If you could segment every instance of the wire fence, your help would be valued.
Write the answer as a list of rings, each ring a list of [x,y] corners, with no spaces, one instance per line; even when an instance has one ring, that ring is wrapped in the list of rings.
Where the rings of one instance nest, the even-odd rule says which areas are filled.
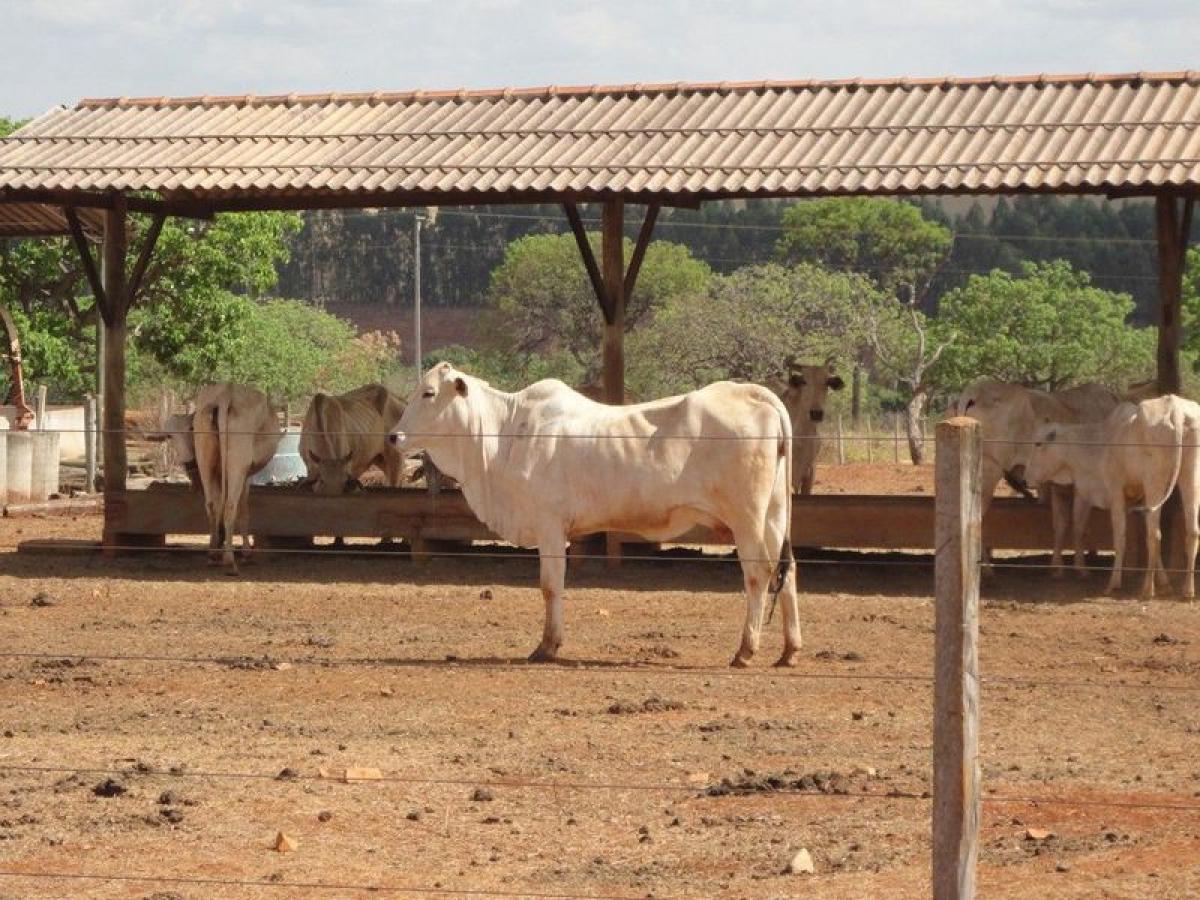
[[[633,900],[632,895],[500,889],[328,881],[264,881],[184,874],[74,871],[43,869],[25,871],[12,867],[0,869],[0,878],[123,884],[169,884],[199,887],[277,888],[306,891],[496,897],[579,898],[584,896],[614,900]],[[930,686],[932,675],[910,672],[809,672],[670,666],[596,666],[582,664],[554,666],[554,675],[600,673],[662,678],[727,676],[731,678],[787,679],[803,682],[868,682]],[[382,772],[370,780],[399,785],[481,786],[526,791],[594,791],[702,795],[713,785],[644,782],[627,778],[603,781],[503,778],[477,779],[436,775],[428,777]],[[1200,804],[1171,800],[1068,797],[993,793],[982,798],[984,805],[1120,809],[1192,816],[1200,811]],[[981,680],[984,687],[1112,692],[1149,690],[1183,694],[1200,694],[1200,684],[1157,681],[1137,682],[1121,679],[1044,679],[994,674]],[[0,660],[21,661],[69,659],[148,664],[232,665],[247,659],[237,654],[94,653],[76,648],[71,650],[1,651]],[[300,667],[387,667],[399,669],[434,668],[454,665],[481,670],[545,677],[546,667],[533,665],[477,663],[469,660],[433,661],[323,655],[271,659],[272,663]],[[837,792],[783,789],[770,792],[779,799],[930,803],[929,792],[896,789]],[[321,775],[294,773],[283,779],[279,773],[199,770],[138,772],[149,777],[208,779],[261,782],[287,780],[337,782]],[[0,761],[0,771],[16,775],[79,773],[94,775],[124,775],[128,770],[115,767]],[[932,559],[823,559],[802,559],[802,564],[863,568],[911,569],[930,566]],[[314,553],[352,556],[375,555],[394,558],[396,552],[377,548],[347,546],[331,548],[262,547],[258,552],[288,556]],[[630,561],[685,563],[736,563],[738,558],[726,555],[673,556],[637,554],[623,557]],[[533,555],[511,550],[433,551],[427,554],[435,558],[533,559]],[[150,547],[117,543],[109,549],[131,552],[204,553],[204,548],[182,546]],[[995,560],[991,568],[1038,571],[1057,567],[1036,562]],[[594,439],[591,434],[516,435],[497,432],[490,437]],[[900,442],[900,435],[839,435],[841,440]],[[705,436],[704,440],[775,440],[774,435]],[[1121,445],[1178,450],[1179,443],[1142,442]],[[576,553],[560,557],[579,560],[608,558],[606,554]],[[984,445],[1028,445],[1036,442],[985,440]],[[698,440],[694,435],[656,435],[660,439]],[[1108,571],[1107,565],[1087,564],[1085,571]],[[1077,446],[1094,448],[1098,442],[1078,441]],[[1149,569],[1126,567],[1127,572],[1145,572]],[[801,435],[801,441],[821,438]]]

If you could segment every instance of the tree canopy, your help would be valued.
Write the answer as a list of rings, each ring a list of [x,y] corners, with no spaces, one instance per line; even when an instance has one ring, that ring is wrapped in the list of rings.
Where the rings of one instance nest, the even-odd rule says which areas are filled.
[[[985,276],[972,276],[964,286],[942,297],[938,317],[941,327],[955,332],[961,337],[944,354],[939,379],[945,388],[957,388],[976,378],[987,377],[1055,390],[1095,378],[1118,388],[1153,371],[1154,337],[1153,330],[1134,328],[1128,320],[1135,306],[1130,295],[1102,290],[1093,285],[1089,276],[1061,260],[1042,263],[1024,262],[1019,276],[997,270]]]
[[[823,198],[796,203],[785,210],[781,221],[783,233],[776,246],[778,258],[786,263],[812,262],[830,269],[865,274],[883,290],[894,291],[901,284],[923,286],[931,277],[950,249],[952,238],[950,231],[941,223],[925,218],[919,208],[910,203],[882,198]]]

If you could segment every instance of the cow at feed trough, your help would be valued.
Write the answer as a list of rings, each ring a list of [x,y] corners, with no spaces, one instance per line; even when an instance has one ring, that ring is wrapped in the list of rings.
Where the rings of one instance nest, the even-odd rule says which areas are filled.
[[[1200,405],[1171,394],[1135,404],[1122,402],[1104,422],[1069,425],[1043,425],[1037,431],[1027,470],[1030,479],[1074,484],[1076,567],[1082,570],[1081,544],[1088,515],[1092,507],[1110,510],[1114,547],[1114,565],[1107,589],[1110,594],[1120,588],[1124,558],[1126,514],[1129,500],[1137,503],[1133,510],[1146,513],[1147,565],[1141,593],[1153,598],[1157,580],[1163,588],[1170,588],[1161,560],[1160,510],[1177,486],[1181,494],[1185,532],[1186,571],[1182,596],[1193,599],[1200,489]]]
[[[793,457],[792,490],[805,496],[811,494],[815,478],[815,468],[821,445],[819,426],[824,420],[825,401],[829,390],[841,390],[845,383],[835,372],[832,362],[816,365],[799,365],[789,360],[786,384],[772,384],[788,412],[793,432]]]
[[[981,477],[981,516],[986,516],[996,489],[1002,479],[1025,497],[1034,497],[1029,485],[1039,488],[1039,483],[1026,477],[1025,470],[1036,430],[1039,426],[1059,423],[1070,424],[1102,421],[1118,404],[1117,396],[1103,385],[1091,383],[1056,392],[1049,392],[984,378],[968,386],[951,405],[951,414],[971,417],[980,422],[982,444]],[[1054,541],[1052,561],[1055,573],[1059,573],[1069,515],[1070,485],[1064,481],[1047,484],[1052,513]]]
[[[377,464],[382,468],[387,486],[399,486],[403,478],[403,457],[386,439],[400,420],[405,405],[382,384],[370,384],[338,396],[319,393],[315,395],[304,416],[299,451],[308,472],[308,482],[316,493],[324,495],[341,495],[372,465]]]
[[[782,595],[784,647],[777,665],[792,665],[801,643],[790,529],[791,427],[785,407],[771,391],[758,385],[719,382],[681,396],[621,407],[599,405],[556,380],[543,380],[515,393],[503,392],[442,362],[423,375],[391,440],[400,452],[427,451],[438,467],[458,481],[474,514],[505,541],[539,550],[541,588],[545,604],[544,634],[530,660],[554,661],[563,640],[563,599],[567,544],[574,538],[602,531],[635,532],[654,542],[676,537],[697,524],[729,531],[737,545],[748,605],[741,641],[732,664],[744,667],[759,647],[766,594]]]
[[[282,435],[276,415],[266,396],[255,388],[235,384],[223,383],[203,387],[196,398],[194,415],[175,414],[168,418],[163,432],[147,436],[151,439],[170,440],[194,488],[203,491],[210,532],[210,552],[218,551],[230,574],[237,574],[237,565],[233,550],[233,536],[235,529],[241,532],[244,553],[249,551],[249,478],[267,466],[275,453]]]

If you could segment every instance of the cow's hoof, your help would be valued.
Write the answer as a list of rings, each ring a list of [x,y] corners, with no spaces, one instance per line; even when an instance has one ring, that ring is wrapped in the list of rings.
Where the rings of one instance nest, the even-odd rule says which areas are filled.
[[[739,653],[731,661],[730,666],[734,668],[748,668],[749,664],[748,659]]]
[[[796,666],[796,656],[798,652],[795,648],[790,650],[785,650],[778,660],[774,663],[774,667],[779,668],[792,668]]]
[[[528,661],[534,663],[552,663],[557,661],[558,659],[556,650],[546,646],[539,646],[528,656]]]

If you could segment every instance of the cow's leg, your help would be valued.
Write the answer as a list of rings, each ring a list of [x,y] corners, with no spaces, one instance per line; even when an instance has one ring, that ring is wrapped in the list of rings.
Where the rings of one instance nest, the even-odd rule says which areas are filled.
[[[1062,555],[1070,519],[1066,491],[1061,487],[1053,484],[1050,488],[1051,496],[1051,507],[1053,538],[1052,563],[1052,577],[1060,578],[1064,575]],[[1079,545],[1077,540],[1076,563],[1080,558]]]
[[[539,543],[540,571],[540,584],[545,606],[544,627],[541,642],[529,657],[531,662],[550,662],[557,659],[557,653],[563,642],[563,597],[565,582],[567,541],[556,537]]]
[[[743,573],[747,607],[741,644],[730,664],[735,667],[746,667],[760,645],[764,603],[773,567],[771,561],[779,548],[770,551],[758,535],[747,535],[747,528],[733,530]]]
[[[251,546],[249,508],[249,501],[250,483],[248,477],[244,483],[238,506],[238,527],[242,537],[241,556],[243,560],[250,558]]]
[[[1086,565],[1085,548],[1086,530],[1091,513],[1091,504],[1076,491],[1074,498],[1072,512],[1072,524],[1074,553],[1073,566],[1077,575],[1081,578],[1087,578],[1088,572]]]
[[[1119,499],[1114,499],[1110,504],[1111,529],[1113,540],[1114,560],[1111,574],[1105,593],[1112,594],[1120,589],[1122,578],[1122,573],[1126,544],[1126,511],[1123,496]]]
[[[811,468],[800,475],[799,494],[807,496],[812,494],[813,487],[815,480],[815,470]]]
[[[225,501],[223,510],[222,561],[227,568],[227,574],[234,575],[238,574],[237,562],[233,550],[233,541],[239,525],[239,507],[246,505],[241,501],[246,487],[248,474],[244,471],[235,470],[224,473],[226,481],[224,493]]]
[[[801,631],[799,619],[797,585],[798,572],[795,559],[787,554],[790,559],[789,568],[778,597],[778,601],[781,608],[784,643],[781,655],[774,665],[778,667],[791,667],[795,665],[795,659],[801,647]],[[781,547],[786,533],[786,527],[777,526],[767,528],[768,535],[767,547]],[[779,515],[781,523],[787,513],[782,511]]]
[[[391,443],[385,442],[382,454],[382,467],[384,472],[386,484],[391,487],[398,487],[402,485],[403,463],[403,456]]]
[[[1141,594],[1144,599],[1154,599],[1156,591],[1156,573],[1163,569],[1161,554],[1161,508],[1158,509],[1147,509],[1144,516],[1146,535],[1147,554],[1146,566],[1143,576]]]

